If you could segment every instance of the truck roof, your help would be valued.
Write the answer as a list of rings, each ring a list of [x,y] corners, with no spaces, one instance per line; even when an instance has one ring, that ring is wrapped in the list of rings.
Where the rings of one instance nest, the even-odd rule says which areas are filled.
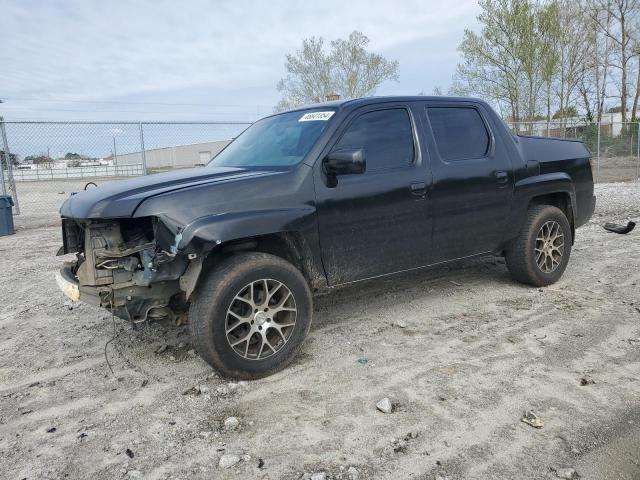
[[[430,96],[414,95],[412,96],[378,96],[364,97],[352,99],[347,99],[309,104],[293,108],[287,111],[295,111],[326,107],[332,108],[357,107],[365,105],[394,102],[434,101],[445,102],[473,102],[486,103],[478,98],[447,96]]]

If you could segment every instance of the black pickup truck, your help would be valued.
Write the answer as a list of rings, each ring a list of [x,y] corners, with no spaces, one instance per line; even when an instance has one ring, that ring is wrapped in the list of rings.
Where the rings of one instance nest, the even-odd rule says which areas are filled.
[[[482,255],[503,255],[514,280],[539,287],[558,281],[566,267],[577,228],[589,220],[595,205],[590,153],[580,141],[515,136],[487,104],[475,99],[436,97],[393,97],[360,99],[320,104],[272,115],[254,123],[203,168],[188,169],[115,182],[71,196],[62,206],[63,254],[76,253],[76,261],[64,264],[56,280],[68,297],[104,307],[133,323],[157,319],[188,319],[195,348],[206,361],[224,375],[239,378],[260,378],[285,367],[299,350],[311,325],[313,293],[340,285]]]

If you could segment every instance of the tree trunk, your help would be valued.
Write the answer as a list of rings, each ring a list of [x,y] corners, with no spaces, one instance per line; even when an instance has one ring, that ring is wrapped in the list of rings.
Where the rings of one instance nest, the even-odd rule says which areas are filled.
[[[638,69],[636,77],[636,87],[631,115],[631,120],[632,122],[636,122],[637,118],[637,114],[636,114],[638,106],[638,104],[640,96],[640,65],[638,65]],[[640,58],[639,61],[640,63]]]

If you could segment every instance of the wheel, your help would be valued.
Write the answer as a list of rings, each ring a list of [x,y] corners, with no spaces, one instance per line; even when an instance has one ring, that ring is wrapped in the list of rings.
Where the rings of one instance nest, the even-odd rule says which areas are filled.
[[[556,207],[548,205],[535,205],[528,210],[526,221],[520,234],[510,242],[505,251],[505,260],[511,275],[517,281],[534,286],[543,286],[552,284],[559,280],[566,268],[571,253],[572,235],[569,221],[563,212]]]
[[[263,253],[242,253],[226,259],[216,268],[209,272],[194,294],[190,307],[189,316],[192,339],[196,350],[202,358],[224,376],[240,379],[255,379],[270,375],[286,367],[293,359],[301,347],[310,327],[312,315],[312,300],[310,291],[305,279],[298,269],[288,262],[278,257]]]

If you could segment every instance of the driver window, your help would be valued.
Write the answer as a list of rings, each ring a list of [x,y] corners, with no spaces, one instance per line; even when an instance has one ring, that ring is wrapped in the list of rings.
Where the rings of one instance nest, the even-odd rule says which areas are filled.
[[[408,166],[414,162],[414,140],[411,121],[408,112],[403,108],[397,108],[370,112],[362,114],[348,127],[333,150],[349,148],[351,149],[364,148],[367,172],[373,172]]]

